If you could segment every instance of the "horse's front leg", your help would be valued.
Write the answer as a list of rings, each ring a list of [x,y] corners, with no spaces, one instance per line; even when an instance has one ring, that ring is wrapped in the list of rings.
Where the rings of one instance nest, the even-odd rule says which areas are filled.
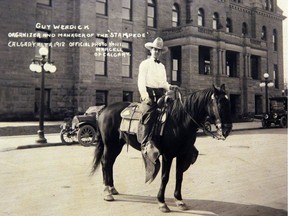
[[[166,204],[165,201],[165,191],[167,184],[169,180],[169,178],[170,170],[173,158],[168,158],[164,156],[164,158],[162,155],[162,169],[161,184],[157,197],[160,211],[165,212],[170,212],[170,210]]]
[[[188,208],[184,202],[183,203],[181,191],[182,187],[183,175],[184,171],[191,165],[186,163],[188,162],[182,159],[186,157],[177,157],[176,164],[176,182],[174,194],[175,200],[175,202],[179,209],[183,211],[188,210]]]

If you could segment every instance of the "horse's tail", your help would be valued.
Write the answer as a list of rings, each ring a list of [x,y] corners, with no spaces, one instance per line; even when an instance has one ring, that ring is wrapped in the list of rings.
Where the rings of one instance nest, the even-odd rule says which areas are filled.
[[[93,162],[93,166],[91,171],[91,175],[93,175],[97,169],[99,165],[100,164],[104,149],[104,145],[101,134],[99,130],[99,127],[96,134],[96,146],[94,156]]]

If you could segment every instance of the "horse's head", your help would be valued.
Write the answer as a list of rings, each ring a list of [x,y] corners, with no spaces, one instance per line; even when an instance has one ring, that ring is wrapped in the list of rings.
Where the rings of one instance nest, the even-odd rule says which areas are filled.
[[[210,119],[214,122],[215,125],[217,130],[217,134],[216,138],[219,139],[226,140],[224,139],[228,136],[232,129],[231,113],[230,106],[230,102],[225,90],[225,86],[223,83],[220,88],[217,87],[213,85],[214,93],[212,94],[211,99],[209,105],[209,109],[208,111]]]

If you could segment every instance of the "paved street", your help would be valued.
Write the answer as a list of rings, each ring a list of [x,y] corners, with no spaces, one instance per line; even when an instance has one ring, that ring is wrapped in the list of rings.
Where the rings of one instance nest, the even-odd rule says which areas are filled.
[[[37,148],[18,150],[11,150],[21,144],[29,144],[32,136],[0,137],[0,195],[0,215],[26,216],[43,216],[47,215],[60,216],[86,216],[95,215],[99,216],[126,215],[162,215],[158,209],[156,198],[160,183],[160,174],[152,184],[144,184],[144,166],[139,152],[125,146],[115,165],[115,183],[117,190],[122,194],[115,196],[116,202],[107,202],[103,201],[102,173],[99,169],[94,176],[89,176],[94,151],[94,147],[83,147],[78,145]],[[183,190],[183,197],[190,210],[181,213],[175,206],[173,199],[175,169],[173,165],[166,193],[167,203],[172,211],[169,215],[199,215],[204,216],[208,215],[235,216],[282,216],[287,215],[287,133],[286,129],[277,128],[277,129],[263,129],[234,132],[226,141],[217,141],[205,136],[198,137],[196,145],[200,153],[198,160],[184,175]],[[46,137],[49,142],[59,142],[59,134],[48,134]]]

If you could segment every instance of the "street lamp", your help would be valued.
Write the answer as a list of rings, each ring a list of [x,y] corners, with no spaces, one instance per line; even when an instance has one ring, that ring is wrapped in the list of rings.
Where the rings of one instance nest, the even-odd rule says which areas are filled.
[[[40,94],[40,104],[39,123],[39,130],[37,131],[38,135],[38,139],[35,141],[38,143],[47,143],[47,141],[44,135],[44,107],[45,87],[45,72],[49,73],[53,73],[56,71],[56,67],[53,63],[48,61],[46,58],[48,54],[48,50],[46,47],[42,47],[39,49],[39,53],[41,57],[40,59],[32,59],[32,62],[29,67],[30,70],[37,73],[41,73],[41,77]]]
[[[264,81],[263,81],[258,85],[262,88],[263,87],[265,87],[265,106],[266,110],[265,108],[266,113],[268,113],[268,88],[273,87],[274,85],[274,83],[268,80],[269,76],[269,74],[268,73],[264,73]]]

